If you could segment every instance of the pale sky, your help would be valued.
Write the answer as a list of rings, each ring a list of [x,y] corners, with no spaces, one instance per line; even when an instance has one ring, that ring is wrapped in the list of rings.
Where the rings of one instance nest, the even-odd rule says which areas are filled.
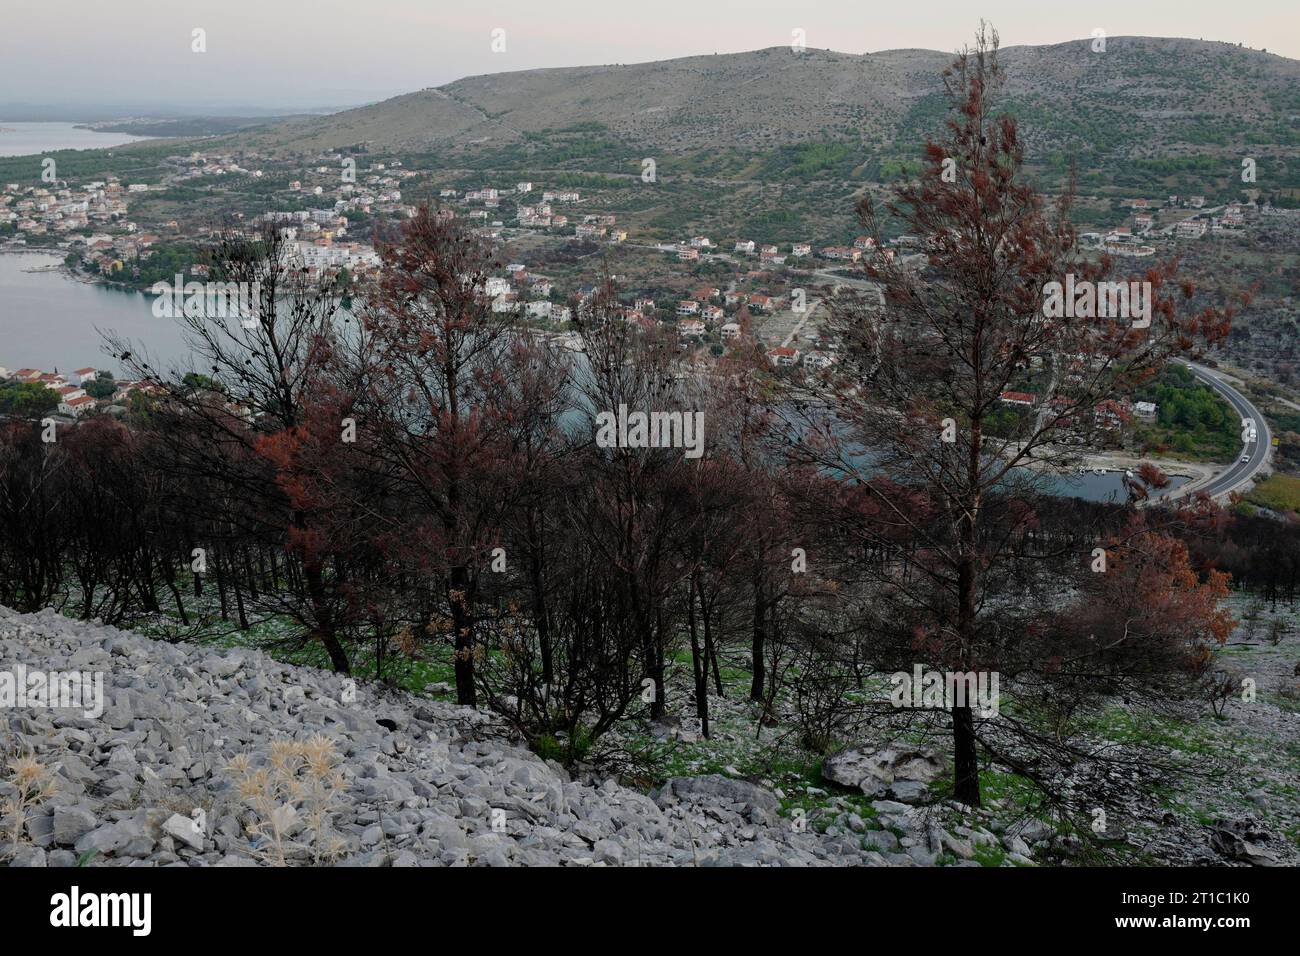
[[[1217,0],[1106,0],[1067,7],[1040,0],[930,0],[908,3],[857,0],[328,0],[0,0],[0,103],[129,103],[142,105],[300,107],[341,105],[379,99],[477,74],[548,67],[637,62],[789,45],[794,28],[805,30],[808,46],[854,53],[901,48],[954,50],[971,39],[981,16],[997,27],[1004,46],[1054,43],[1086,37],[1099,27],[1109,36],[1171,36],[1223,40],[1300,59],[1300,1],[1277,0],[1229,3]],[[193,29],[206,30],[207,52],[190,52]],[[505,30],[505,52],[492,51],[492,30]]]

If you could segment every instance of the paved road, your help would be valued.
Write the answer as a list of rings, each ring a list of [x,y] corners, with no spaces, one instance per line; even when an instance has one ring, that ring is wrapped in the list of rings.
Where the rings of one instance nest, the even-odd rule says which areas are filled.
[[[1183,362],[1196,377],[1212,387],[1236,409],[1240,418],[1253,421],[1255,428],[1255,439],[1244,444],[1237,461],[1198,489],[1216,497],[1225,496],[1248,482],[1264,464],[1271,447],[1271,436],[1265,417],[1245,396],[1222,380],[1217,372],[1191,362]],[[1240,460],[1243,455],[1249,455],[1249,461]]]

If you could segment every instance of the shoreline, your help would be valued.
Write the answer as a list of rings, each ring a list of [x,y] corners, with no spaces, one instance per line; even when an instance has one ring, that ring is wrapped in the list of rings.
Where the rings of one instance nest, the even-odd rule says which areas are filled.
[[[1077,466],[1062,468],[1040,461],[1029,462],[1024,465],[1039,473],[1067,478],[1081,474],[1093,474],[1098,471],[1120,474],[1137,469],[1143,463],[1152,464],[1168,477],[1186,478],[1185,483],[1177,487],[1171,487],[1152,497],[1153,501],[1193,494],[1197,489],[1215,478],[1223,469],[1232,466],[1222,463],[1206,463],[1164,459],[1154,456],[1136,457],[1131,454],[1101,451],[1079,454]]]
[[[68,280],[113,291],[130,292],[145,296],[145,290],[119,286],[83,272],[74,271],[63,260],[67,254],[65,250],[38,248],[19,248],[0,247],[0,255],[10,254],[15,255],[42,255],[59,259],[58,263],[51,263],[46,267],[22,271],[31,273],[38,272],[48,272],[61,274]]]

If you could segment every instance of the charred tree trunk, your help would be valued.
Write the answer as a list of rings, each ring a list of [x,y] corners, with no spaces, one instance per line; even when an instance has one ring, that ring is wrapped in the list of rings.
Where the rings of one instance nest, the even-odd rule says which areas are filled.
[[[454,669],[458,702],[461,706],[477,706],[474,664],[475,645],[469,589],[470,585],[469,569],[462,564],[452,568],[448,595],[454,631]]]
[[[688,623],[691,645],[696,712],[700,722],[701,733],[705,740],[709,738],[708,684],[709,660],[706,649],[701,646],[699,631],[697,626],[696,597],[699,590],[699,583],[696,575],[692,575],[689,586],[688,605]],[[703,610],[703,595],[700,593],[701,605]]]
[[[749,695],[751,700],[762,703],[765,699],[766,668],[765,664],[767,623],[766,618],[766,605],[762,572],[761,567],[755,576],[753,590],[753,622],[751,656],[751,686]]]
[[[313,637],[321,641],[329,656],[334,670],[339,673],[350,674],[350,664],[346,653],[335,632],[332,616],[325,591],[323,576],[319,567],[309,566],[305,570],[308,592],[313,608],[316,625]]]

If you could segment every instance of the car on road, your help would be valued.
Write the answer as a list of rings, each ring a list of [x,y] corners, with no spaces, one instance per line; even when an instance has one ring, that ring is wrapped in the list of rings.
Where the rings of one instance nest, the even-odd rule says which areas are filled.
[[[1252,456],[1248,453],[1243,454],[1240,460],[1241,462],[1246,463],[1250,462]]]

